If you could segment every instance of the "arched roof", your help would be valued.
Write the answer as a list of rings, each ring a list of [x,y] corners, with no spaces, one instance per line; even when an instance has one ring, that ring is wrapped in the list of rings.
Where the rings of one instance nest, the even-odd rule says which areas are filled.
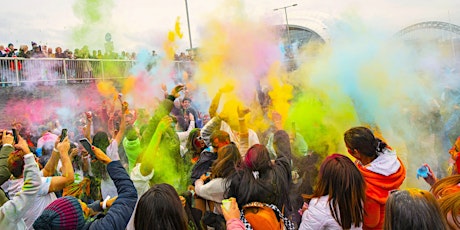
[[[451,32],[460,35],[460,26],[453,24],[445,22],[439,21],[425,21],[427,22],[422,22],[414,24],[404,28],[396,33],[397,36],[402,36],[409,33],[417,30],[428,29],[437,29]]]

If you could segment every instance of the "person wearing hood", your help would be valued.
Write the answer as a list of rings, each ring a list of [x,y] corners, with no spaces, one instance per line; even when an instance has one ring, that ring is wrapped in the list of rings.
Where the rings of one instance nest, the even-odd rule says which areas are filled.
[[[399,189],[405,178],[406,170],[402,162],[397,156],[395,151],[383,141],[375,136],[371,130],[365,127],[353,127],[345,132],[344,136],[344,140],[349,153],[356,158],[356,165],[365,179],[366,185],[366,198],[364,202],[364,208],[365,212],[363,229],[383,229],[385,210],[385,205],[390,191]]]
[[[128,173],[130,173],[135,166],[136,164],[137,159],[139,156],[142,150],[141,145],[140,138],[136,129],[132,126],[129,126],[126,131],[126,135],[123,139],[123,142],[122,142],[126,155],[128,159]]]

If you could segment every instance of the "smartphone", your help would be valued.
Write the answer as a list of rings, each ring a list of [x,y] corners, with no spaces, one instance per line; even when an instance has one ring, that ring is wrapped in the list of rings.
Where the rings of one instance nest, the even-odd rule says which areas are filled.
[[[62,129],[60,137],[60,142],[61,142],[66,138],[67,134],[67,129]]]
[[[18,144],[19,139],[18,141],[18,135],[17,130],[13,128],[12,131],[12,132],[14,139],[14,143],[17,144]]]
[[[80,139],[79,141],[85,149],[90,155],[92,159],[97,159],[93,151],[92,152],[92,148],[91,144],[87,138],[82,138],[84,139]]]

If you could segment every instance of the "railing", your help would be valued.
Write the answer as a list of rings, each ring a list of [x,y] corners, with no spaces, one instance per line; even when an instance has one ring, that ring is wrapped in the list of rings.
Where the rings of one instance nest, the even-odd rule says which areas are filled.
[[[9,58],[5,57],[0,59],[0,87],[11,86],[19,86],[26,83],[46,82],[73,83],[80,83],[91,82],[95,80],[109,80],[126,78],[130,75],[130,71],[137,62],[130,60],[102,59],[71,59],[49,58],[32,59],[18,58]],[[190,72],[193,63],[189,62],[174,62],[174,71],[177,76],[181,77],[184,71]],[[153,68],[151,65],[146,68]]]

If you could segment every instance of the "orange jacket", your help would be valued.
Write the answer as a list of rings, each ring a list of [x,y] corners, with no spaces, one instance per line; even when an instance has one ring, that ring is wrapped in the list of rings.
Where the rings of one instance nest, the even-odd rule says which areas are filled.
[[[369,170],[364,166],[357,164],[357,166],[364,178],[366,183],[366,198],[364,204],[365,215],[363,229],[383,229],[385,206],[386,201],[389,195],[389,192],[393,190],[398,189],[403,182],[406,174],[406,170],[403,164],[399,158],[398,159],[401,165],[398,171],[388,176],[386,176],[373,172]]]

